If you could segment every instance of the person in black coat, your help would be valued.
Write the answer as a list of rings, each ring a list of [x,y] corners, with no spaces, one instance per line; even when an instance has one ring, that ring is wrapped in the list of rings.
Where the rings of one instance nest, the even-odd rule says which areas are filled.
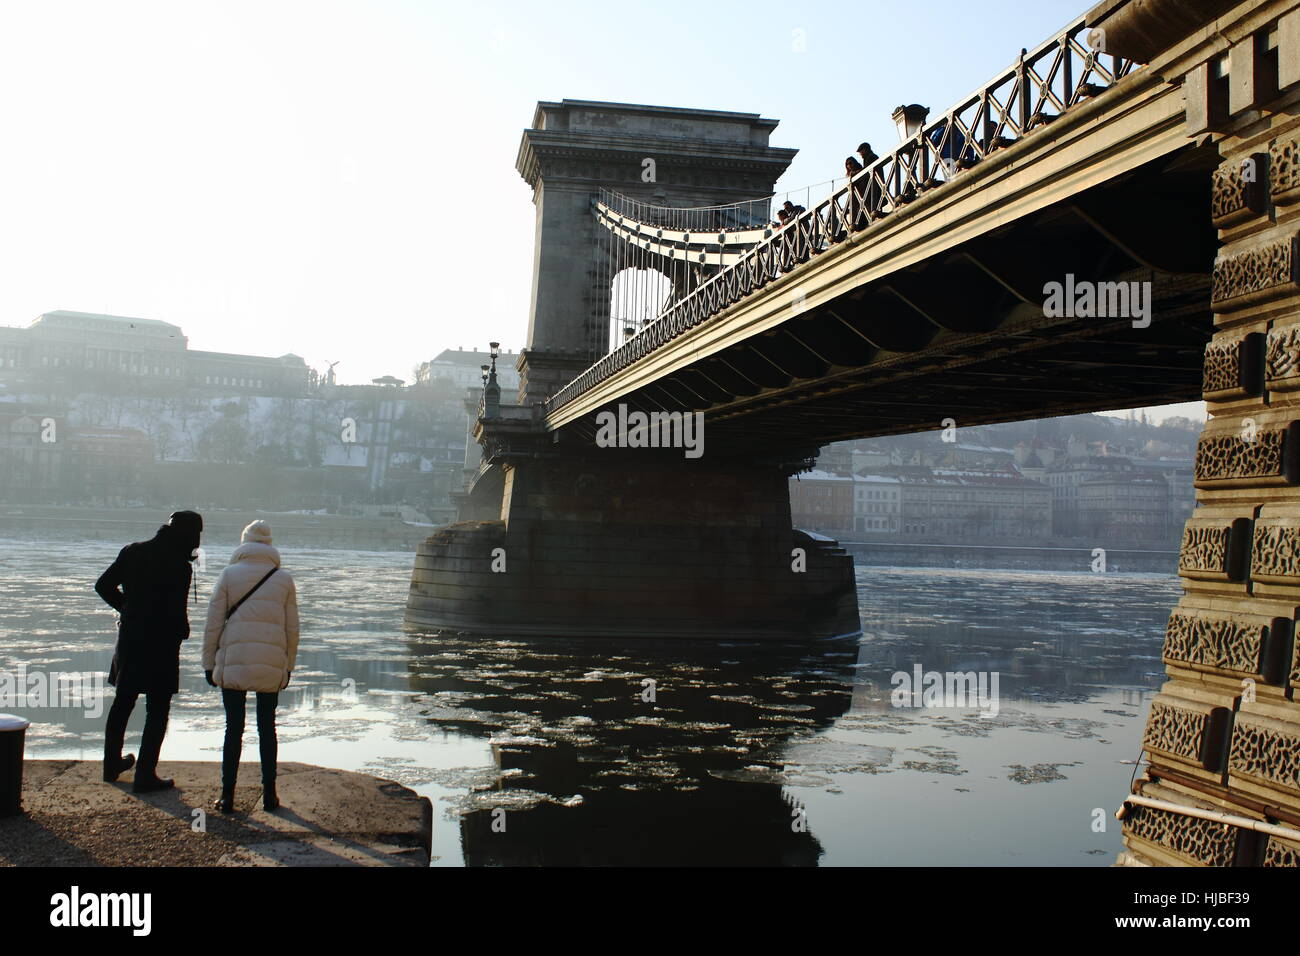
[[[862,223],[854,228],[862,228],[882,212],[881,205],[881,194],[879,185],[874,174],[867,179],[861,207]],[[863,168],[870,168],[879,158],[868,142],[862,142],[856,150],[861,159]]]
[[[127,724],[139,695],[145,695],[147,711],[133,788],[136,793],[170,788],[174,781],[157,777],[157,765],[169,715],[171,698],[179,689],[179,655],[181,643],[189,636],[187,605],[192,578],[191,562],[199,545],[203,523],[200,515],[191,511],[174,512],[151,540],[127,545],[97,581],[94,590],[120,614],[119,635],[109,680],[116,688],[116,696],[107,714],[103,776],[109,783],[135,764],[135,757],[121,755]]]

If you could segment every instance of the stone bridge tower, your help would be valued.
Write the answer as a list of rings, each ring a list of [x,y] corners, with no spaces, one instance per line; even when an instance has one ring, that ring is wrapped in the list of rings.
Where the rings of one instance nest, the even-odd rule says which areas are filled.
[[[798,150],[767,145],[777,121],[756,114],[563,99],[538,103],[532,127],[523,132],[516,167],[535,194],[536,225],[528,343],[517,364],[521,374],[519,404],[527,406],[543,400],[605,353],[610,286],[592,203],[603,186],[632,198],[656,204],[686,207],[725,204],[768,196]]]
[[[610,292],[609,246],[592,208],[603,186],[634,200],[665,206],[722,205],[767,197],[797,151],[767,145],[776,122],[754,114],[566,100],[538,105],[533,127],[524,132],[516,167],[535,192],[536,237],[528,343],[517,364],[521,377],[518,403],[502,402],[490,378],[474,437],[484,446],[483,463],[461,502],[461,521],[433,534],[418,550],[407,608],[407,621],[417,626],[456,627],[483,634],[587,636],[601,638],[744,638],[834,637],[860,628],[851,558],[833,543],[794,531],[786,478],[806,462],[806,451],[757,452],[743,460],[684,457],[683,449],[588,448],[556,441],[542,424],[543,401],[605,354]]]

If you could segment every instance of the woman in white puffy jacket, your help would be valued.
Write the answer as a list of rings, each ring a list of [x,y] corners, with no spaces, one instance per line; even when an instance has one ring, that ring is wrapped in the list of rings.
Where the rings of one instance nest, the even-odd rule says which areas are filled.
[[[273,547],[269,524],[256,520],[243,529],[241,543],[214,586],[208,610],[203,649],[203,665],[208,683],[221,688],[227,723],[223,749],[222,792],[215,808],[227,813],[232,811],[245,721],[247,691],[256,691],[256,709],[265,809],[270,812],[280,806],[275,788],[277,751],[275,716],[279,691],[287,686],[296,658],[299,630],[295,583],[289,573],[281,569],[281,554]]]

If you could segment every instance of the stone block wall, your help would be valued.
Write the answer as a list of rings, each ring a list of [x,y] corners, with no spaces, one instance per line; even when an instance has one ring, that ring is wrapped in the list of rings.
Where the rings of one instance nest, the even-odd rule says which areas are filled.
[[[1216,331],[1205,352],[1204,391],[1209,417],[1196,454],[1195,479],[1199,506],[1184,530],[1179,565],[1186,592],[1169,618],[1163,652],[1168,680],[1152,703],[1143,743],[1149,767],[1135,789],[1148,798],[1225,813],[1294,831],[1295,838],[1146,806],[1130,806],[1124,816],[1125,864],[1228,866],[1295,866],[1300,859],[1300,651],[1295,634],[1300,608],[1300,289],[1296,250],[1300,237],[1300,87],[1278,82],[1300,68],[1300,11],[1281,4],[1243,4],[1231,29],[1220,26],[1216,42],[1233,44],[1191,64],[1186,81],[1189,134],[1216,141],[1222,161],[1214,175],[1211,217],[1222,245],[1214,265],[1212,295]]]

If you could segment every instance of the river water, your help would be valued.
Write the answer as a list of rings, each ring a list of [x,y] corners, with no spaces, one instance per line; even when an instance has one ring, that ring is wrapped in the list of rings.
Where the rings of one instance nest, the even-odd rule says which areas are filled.
[[[412,556],[404,553],[286,550],[285,563],[298,580],[303,632],[297,670],[280,704],[280,758],[372,773],[400,781],[432,799],[435,807],[434,865],[535,864],[1110,865],[1121,846],[1113,811],[1128,790],[1151,697],[1162,681],[1160,650],[1165,620],[1181,589],[1173,575],[889,568],[858,568],[864,635],[860,640],[781,646],[477,639],[467,634],[413,633],[401,624]],[[0,673],[104,672],[111,658],[114,614],[93,593],[93,581],[118,550],[108,542],[0,542]],[[196,635],[183,649],[182,691],[175,700],[162,760],[219,760],[223,722],[219,693],[206,685],[198,661],[205,593],[225,560],[210,558],[197,583],[201,605],[190,612]],[[30,758],[101,758],[103,719],[91,708],[0,706],[34,721],[26,742]],[[997,675],[997,700],[890,699],[899,673],[913,675],[920,670]],[[128,748],[137,747],[144,707],[132,719]],[[250,719],[244,759],[256,760],[255,732]]]

